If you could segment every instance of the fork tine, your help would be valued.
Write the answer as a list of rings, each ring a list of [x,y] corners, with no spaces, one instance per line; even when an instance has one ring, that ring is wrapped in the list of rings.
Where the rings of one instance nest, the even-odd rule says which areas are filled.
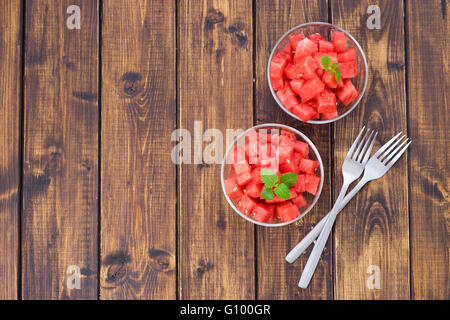
[[[382,160],[381,161],[382,163],[387,164],[389,161],[391,159],[400,151],[405,144],[409,142],[409,141],[408,137],[406,140],[402,141],[403,142],[394,149],[396,150],[394,150]]]
[[[370,131],[367,128],[365,135],[362,137],[358,143],[358,146],[352,158],[352,159],[356,161],[357,156],[360,154],[361,149],[364,144],[364,142],[366,139]]]
[[[378,156],[388,148],[392,142],[396,140],[398,136],[402,134],[402,132],[400,132],[392,138],[381,147],[374,155],[374,156],[378,158]]]
[[[365,126],[363,126],[363,127],[359,133],[357,137],[354,141],[354,142],[351,147],[347,154],[347,157],[351,157],[357,145],[359,140],[365,129]]]
[[[404,140],[406,136],[407,139],[407,135],[403,135],[398,139],[379,157],[380,161],[384,161],[388,156],[390,156],[394,149],[396,149],[406,140]]]
[[[373,139],[374,139],[373,135],[375,132],[375,138],[377,134],[378,133],[374,130],[372,130],[369,137],[367,139],[361,152],[358,157],[357,162],[361,162],[362,159],[366,157],[368,158],[368,154],[369,156],[371,152],[371,148],[367,149],[368,145],[372,142],[372,147],[373,145]]]
[[[406,150],[412,142],[412,140],[409,140],[409,143],[399,151],[395,157],[387,164],[388,168],[388,169],[393,166]]]

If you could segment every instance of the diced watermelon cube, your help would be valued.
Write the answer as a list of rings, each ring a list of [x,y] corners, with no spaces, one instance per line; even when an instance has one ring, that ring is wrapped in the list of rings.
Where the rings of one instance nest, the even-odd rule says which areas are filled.
[[[319,78],[322,78],[323,75],[325,70],[322,68],[320,67],[316,69],[316,73]]]
[[[285,129],[281,129],[280,136],[280,137],[283,136],[289,138],[291,142],[287,142],[288,144],[292,144],[296,141],[296,137],[294,133],[290,131]]]
[[[236,206],[239,211],[246,215],[249,215],[256,204],[256,202],[247,195],[245,193],[240,199],[237,204]]]
[[[297,94],[299,94],[300,90],[305,81],[304,79],[295,79],[291,80],[289,84],[290,84],[291,89]]]
[[[273,221],[273,212],[267,207],[263,205],[256,205],[253,209],[251,215],[252,218],[258,221],[263,222],[271,222],[272,219]]]
[[[307,80],[312,79],[315,75],[316,77],[315,71],[318,67],[318,65],[314,59],[310,56],[309,55],[303,57],[298,60],[295,64],[297,68],[305,79]]]
[[[276,205],[274,204],[264,204],[263,206],[269,210],[271,215],[270,216],[268,220],[265,222],[269,223],[273,223],[273,221],[275,218],[275,213]]]
[[[240,174],[237,174],[237,184],[240,186],[246,185],[248,183],[252,180],[252,177],[250,171],[247,171]]]
[[[356,52],[354,48],[350,48],[344,51],[345,52],[338,53],[338,60],[339,62],[343,62],[356,61],[357,60],[356,56]]]
[[[325,70],[322,77],[322,82],[330,88],[335,88],[339,85],[338,84],[335,78],[335,76],[334,74],[333,76],[329,70]]]
[[[298,173],[299,171],[298,166],[295,162],[295,158],[294,153],[293,155],[285,160],[280,166],[280,171],[283,173],[291,172]]]
[[[302,141],[295,141],[294,145],[294,149],[296,153],[297,152],[303,157],[307,157],[307,156],[309,152],[309,148],[308,144]]]
[[[324,83],[323,83],[317,76],[310,80],[307,80],[300,89],[300,94],[299,94],[303,103],[311,99],[323,91],[325,87]]]
[[[310,159],[304,158],[300,161],[299,169],[302,173],[303,172],[311,174],[314,174],[319,164],[317,161]]]
[[[319,52],[333,52],[334,50],[333,44],[330,42],[323,40],[319,40],[318,43]]]
[[[280,203],[286,202],[286,199],[282,199],[275,195],[273,199],[269,200],[265,200],[265,202],[269,204]],[[261,199],[263,199],[262,197]]]
[[[294,219],[299,216],[299,211],[297,207],[293,204],[289,202],[278,205],[276,209],[277,215],[281,221],[286,222],[290,221]]]
[[[302,34],[299,34],[292,36],[290,40],[291,49],[294,51],[295,51],[299,42],[305,38],[306,37]]]
[[[308,106],[314,108],[317,113],[317,96],[315,96],[315,97],[303,103],[303,105]]]
[[[254,169],[253,169],[251,173],[252,178],[252,182],[255,183],[259,184],[263,184],[262,180],[261,179],[261,172],[260,174],[261,168],[259,167]]]
[[[320,182],[320,177],[310,174],[306,174],[305,179],[305,191],[313,195],[316,195],[317,193]]]
[[[296,95],[291,89],[288,85],[284,89],[280,90],[277,92],[277,96],[283,105],[284,106],[289,110],[290,110],[294,107],[293,106],[299,103],[300,103]]]
[[[293,49],[292,51],[290,44],[287,44],[287,46],[286,44],[284,48],[283,46],[282,52],[283,52],[289,55],[292,60],[292,53]]]
[[[272,157],[268,159],[261,159],[261,168],[264,169],[270,170],[274,172],[279,172],[279,162],[277,158],[276,157]]]
[[[240,187],[238,186],[236,177],[234,176],[229,178],[224,181],[225,191],[227,195],[231,198],[236,200],[240,199],[243,195],[243,193]]]
[[[232,166],[234,169],[236,173],[236,175],[239,175],[245,172],[249,172],[251,171],[251,167],[248,163],[245,163],[241,164],[233,164]]]
[[[284,163],[286,160],[287,159],[293,156],[293,152],[294,152],[293,146],[285,145],[280,145],[278,148],[277,157],[278,155],[278,160],[280,164]]]
[[[306,56],[311,55],[316,52],[318,52],[318,48],[316,43],[312,41],[308,38],[305,38],[299,42],[296,48],[294,58],[294,62],[295,62],[299,61],[302,57]]]
[[[313,41],[317,43],[319,43],[319,41],[323,41],[324,39],[322,35],[318,33],[315,33],[310,35],[309,34],[308,38]]]
[[[249,196],[253,198],[260,198],[263,185],[258,183],[253,180],[253,175],[252,177],[252,181],[246,185],[243,189],[243,192]]]
[[[236,147],[229,152],[227,159],[227,163],[232,164],[245,164],[247,163],[247,159],[245,153],[245,145],[241,145],[241,146]]]
[[[271,84],[273,89],[276,90],[280,90],[284,88],[285,84],[283,80],[283,78],[279,77],[280,78],[275,78],[271,76],[270,78],[271,80]]]
[[[347,79],[356,77],[357,75],[357,63],[354,59],[353,61],[338,63],[338,67],[340,70],[341,74],[341,78]]]
[[[295,141],[295,136],[294,134],[283,129],[280,136],[279,137],[279,146],[289,146],[294,147]]]
[[[301,194],[300,194],[294,199],[292,199],[292,201],[297,208],[301,208],[305,206],[307,203],[303,195]]]
[[[351,81],[352,80],[344,80],[344,87],[341,89],[336,90],[336,95],[339,99],[344,105],[348,105],[350,103],[358,96],[358,92]]]
[[[305,191],[305,176],[304,174],[300,174],[298,177],[298,179],[296,185],[294,186],[297,193],[299,193],[299,194]]]
[[[321,118],[324,120],[330,120],[335,118],[338,117],[338,111],[334,111],[336,112],[327,113],[323,113],[321,114]]]
[[[337,111],[336,102],[336,95],[328,89],[326,89],[321,93],[317,96],[318,113],[329,113]]]
[[[338,52],[344,52],[346,49],[346,36],[344,32],[335,31],[332,35],[332,41],[334,48],[335,51]]]
[[[282,51],[273,57],[270,66],[270,76],[273,78],[281,78],[283,75],[284,69],[287,63],[291,61],[291,59],[290,55],[285,52]]]
[[[289,187],[290,197],[289,199],[293,199],[297,197],[298,195],[296,191],[295,192],[295,187],[291,187],[290,189]]]
[[[298,69],[298,66],[295,64],[288,63],[290,64],[287,64],[284,71],[284,75],[289,79],[297,79],[301,78],[301,73]]]
[[[297,168],[298,168],[300,161],[303,157],[300,153],[296,152],[294,152],[294,163],[296,164]]]
[[[298,104],[293,107],[292,112],[299,117],[302,121],[306,122],[315,118],[317,114],[317,113],[316,109],[305,104]]]

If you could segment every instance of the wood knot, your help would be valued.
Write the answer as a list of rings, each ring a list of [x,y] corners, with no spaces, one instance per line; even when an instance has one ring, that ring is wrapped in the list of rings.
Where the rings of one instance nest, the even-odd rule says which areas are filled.
[[[244,47],[247,43],[248,39],[246,34],[245,33],[245,25],[239,22],[230,26],[227,31],[231,36],[231,40],[234,45],[240,47]]]
[[[205,30],[211,30],[213,29],[215,24],[223,22],[225,19],[224,14],[220,11],[217,10],[213,8],[210,8],[206,16],[204,26]]]
[[[150,264],[153,270],[157,271],[158,272],[166,272],[171,271],[175,269],[175,256],[170,253],[164,250],[162,250],[153,248],[149,250]]]
[[[212,269],[214,265],[212,263],[206,262],[202,259],[200,260],[199,261],[199,265],[197,269],[196,268],[197,276],[198,278],[202,278],[203,274],[208,271]]]
[[[121,85],[121,86],[125,95],[129,97],[133,97],[137,95],[142,89],[142,87],[141,82],[142,78],[141,74],[134,72],[127,72],[120,77]]]
[[[78,99],[83,100],[90,102],[97,101],[98,95],[97,97],[97,93],[87,92],[82,92],[74,91],[72,94],[72,96]]]
[[[123,281],[126,277],[128,272],[128,267],[125,265],[131,261],[131,257],[125,252],[121,251],[117,251],[117,252],[107,255],[104,260],[103,263],[108,266],[106,274],[106,283],[115,283]]]
[[[219,229],[221,230],[225,230],[226,228],[226,224],[225,217],[222,211],[221,213],[220,211],[218,219],[216,224]]]
[[[106,280],[104,280],[108,283],[116,283],[121,281],[126,278],[127,272],[127,267],[124,265],[113,265],[108,268]]]

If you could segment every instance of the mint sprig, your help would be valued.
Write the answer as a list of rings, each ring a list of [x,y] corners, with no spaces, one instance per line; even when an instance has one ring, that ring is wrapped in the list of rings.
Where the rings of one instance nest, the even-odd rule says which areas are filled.
[[[285,173],[279,178],[273,171],[265,169],[261,169],[261,179],[265,187],[262,189],[261,194],[262,197],[267,200],[272,200],[276,194],[280,199],[290,199],[290,193],[289,188],[293,186],[297,183],[298,178],[298,174],[294,173]]]
[[[323,69],[326,70],[330,71],[331,75],[334,75],[336,81],[338,84],[341,78],[341,72],[339,68],[338,69],[338,64],[336,63],[331,64],[332,61],[330,57],[328,56],[322,56],[320,60]]]

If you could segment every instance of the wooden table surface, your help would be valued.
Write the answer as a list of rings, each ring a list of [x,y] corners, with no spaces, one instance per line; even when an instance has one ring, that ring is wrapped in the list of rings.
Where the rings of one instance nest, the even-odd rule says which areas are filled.
[[[446,133],[450,133],[447,112],[449,97],[449,1],[389,0],[296,0],[286,1],[260,0],[170,1],[145,0],[0,0],[0,299],[449,299],[449,183]],[[305,218],[291,226],[280,228],[256,227],[235,214],[225,200],[219,182],[220,164],[175,165],[171,160],[173,130],[181,128],[194,132],[195,121],[202,121],[202,133],[208,129],[247,128],[259,123],[277,122],[293,126],[312,138],[324,160],[325,184],[319,203]],[[328,21],[349,31],[360,43],[368,59],[370,78],[365,96],[359,106],[345,118],[330,125],[303,124],[283,113],[271,96],[266,79],[266,65],[272,46],[289,28],[310,21]],[[307,254],[291,265],[283,261],[287,252],[329,211],[341,184],[340,166],[353,139],[363,124],[378,130],[377,146],[401,130],[408,133],[413,142],[408,152],[387,175],[364,188],[339,216],[310,287],[302,291],[297,285]],[[75,4],[81,8],[81,29],[67,29],[67,6]],[[381,18],[380,30],[367,28],[368,5],[379,5]],[[80,289],[66,286],[79,266]],[[380,274],[380,289],[367,286],[367,281]]]

